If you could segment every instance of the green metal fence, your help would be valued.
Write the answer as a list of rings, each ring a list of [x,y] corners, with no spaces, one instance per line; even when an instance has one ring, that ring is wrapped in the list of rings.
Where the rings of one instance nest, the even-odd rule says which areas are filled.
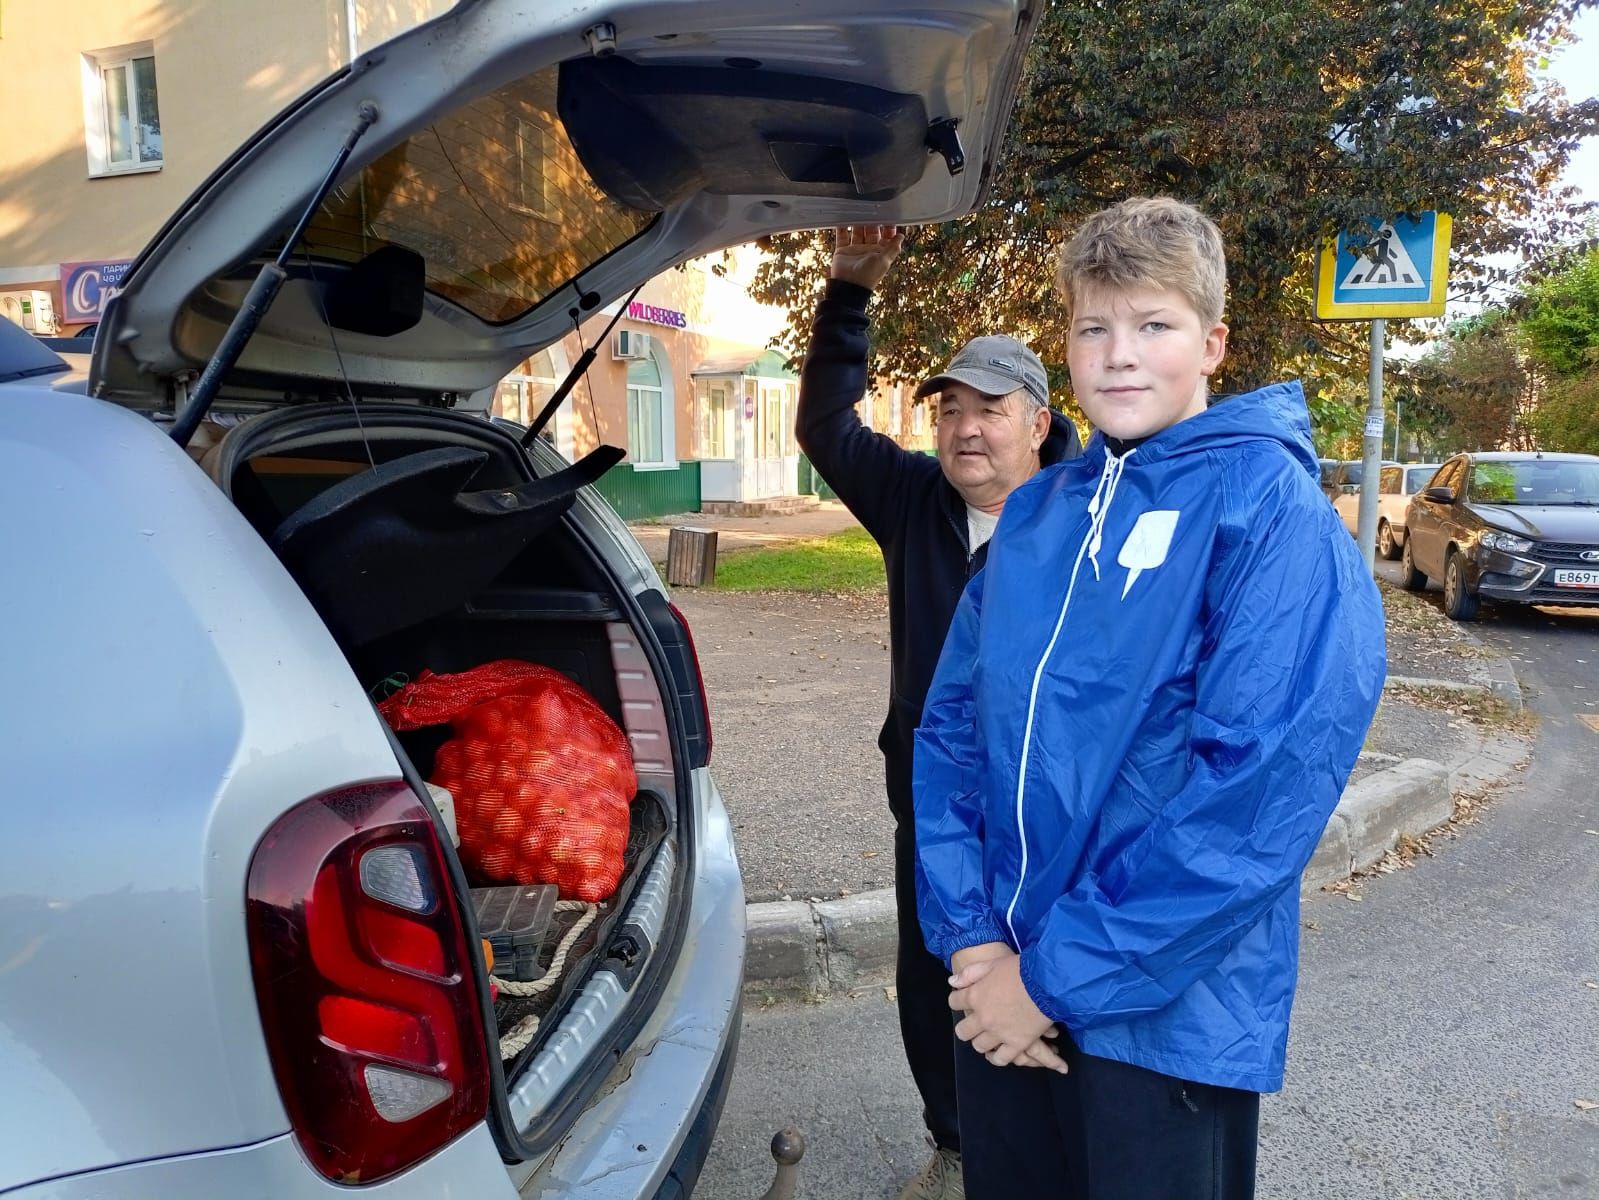
[[[808,458],[802,453],[799,458],[798,467],[798,491],[801,495],[813,494],[821,499],[836,500],[837,495],[814,469]]]
[[[604,475],[595,486],[625,520],[657,517],[675,513],[701,511],[700,462],[687,460],[673,469],[637,470],[632,464],[620,463]]]

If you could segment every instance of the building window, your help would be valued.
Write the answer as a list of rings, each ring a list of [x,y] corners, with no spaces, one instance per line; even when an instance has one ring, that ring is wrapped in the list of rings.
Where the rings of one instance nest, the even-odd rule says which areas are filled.
[[[543,220],[553,220],[559,197],[550,177],[553,169],[552,140],[550,132],[543,126],[518,117],[515,122],[519,169],[518,174],[518,199],[520,208],[530,215]]]
[[[521,375],[511,375],[502,379],[497,385],[491,412],[495,416],[500,417],[526,425],[528,421],[527,378]]]
[[[82,55],[84,110],[89,172],[92,176],[160,170],[164,161],[155,62],[152,45],[145,43]]]
[[[918,436],[926,434],[927,430],[927,413],[931,400],[913,402],[912,411],[912,434]]]
[[[737,408],[735,380],[720,379],[716,380],[700,380],[697,387],[700,411],[698,456],[702,458],[717,459],[734,459],[734,424]]]
[[[497,386],[492,409],[492,414],[527,425],[540,413],[558,385],[551,354],[545,349],[526,361],[526,373],[515,372],[503,378]]]
[[[637,466],[668,465],[673,462],[669,428],[660,368],[652,357],[630,363],[627,374],[627,394],[630,461]]]

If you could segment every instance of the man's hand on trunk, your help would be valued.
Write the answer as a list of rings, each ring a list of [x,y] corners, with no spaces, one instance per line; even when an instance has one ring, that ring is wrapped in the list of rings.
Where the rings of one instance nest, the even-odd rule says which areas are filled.
[[[830,278],[851,282],[874,290],[885,276],[904,245],[904,232],[893,225],[862,225],[835,228],[835,250],[830,269]]]

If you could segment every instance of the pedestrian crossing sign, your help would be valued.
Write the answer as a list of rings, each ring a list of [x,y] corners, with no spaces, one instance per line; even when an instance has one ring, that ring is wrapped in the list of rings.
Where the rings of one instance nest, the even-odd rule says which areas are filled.
[[[1437,316],[1444,315],[1451,217],[1429,211],[1415,218],[1403,217],[1371,221],[1371,231],[1363,253],[1358,255],[1348,246],[1352,239],[1346,232],[1324,247],[1319,257],[1315,307],[1318,320],[1340,320]]]

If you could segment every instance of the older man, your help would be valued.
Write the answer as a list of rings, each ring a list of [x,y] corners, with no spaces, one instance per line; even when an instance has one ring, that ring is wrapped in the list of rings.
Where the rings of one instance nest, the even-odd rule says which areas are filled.
[[[954,1041],[946,969],[924,946],[916,911],[911,774],[914,733],[952,615],[967,581],[983,566],[988,541],[1008,494],[1042,467],[1080,453],[1078,434],[1070,422],[1048,408],[1048,377],[1036,354],[1014,338],[996,334],[972,339],[943,371],[919,385],[916,397],[936,394],[938,459],[904,449],[861,424],[854,407],[868,388],[868,302],[903,247],[904,234],[891,225],[839,228],[826,291],[818,307],[802,372],[797,419],[797,439],[815,468],[882,548],[887,568],[892,656],[891,706],[878,742],[885,757],[888,802],[895,821],[895,878],[899,925],[897,992],[902,1037],[934,1149],[928,1165],[904,1187],[900,1200],[948,1200],[963,1197],[954,1074]]]

